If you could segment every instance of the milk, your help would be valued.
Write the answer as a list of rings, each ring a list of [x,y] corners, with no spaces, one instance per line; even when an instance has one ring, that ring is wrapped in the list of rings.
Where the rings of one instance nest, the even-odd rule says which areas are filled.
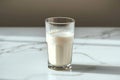
[[[46,33],[46,39],[48,46],[48,53],[49,63],[55,66],[63,66],[67,65],[71,63],[72,52],[73,40],[74,36],[73,33],[64,31],[51,31],[53,32]]]

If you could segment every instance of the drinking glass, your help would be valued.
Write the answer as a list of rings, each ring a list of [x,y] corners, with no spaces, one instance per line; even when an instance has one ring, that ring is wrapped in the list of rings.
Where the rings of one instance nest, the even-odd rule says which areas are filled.
[[[74,30],[75,20],[71,18],[67,17],[49,17],[51,18],[47,18],[45,21],[46,29],[46,40],[48,48],[48,68],[56,70],[68,70],[72,68],[71,64],[72,60],[72,54],[73,46],[74,34]]]

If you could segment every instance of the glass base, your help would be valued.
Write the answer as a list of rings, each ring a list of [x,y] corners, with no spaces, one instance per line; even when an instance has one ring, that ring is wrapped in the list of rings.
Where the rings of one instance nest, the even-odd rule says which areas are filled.
[[[71,64],[70,64],[63,66],[55,66],[49,63],[48,66],[49,69],[57,70],[61,71],[59,70],[67,70],[68,71],[72,69],[72,68]]]

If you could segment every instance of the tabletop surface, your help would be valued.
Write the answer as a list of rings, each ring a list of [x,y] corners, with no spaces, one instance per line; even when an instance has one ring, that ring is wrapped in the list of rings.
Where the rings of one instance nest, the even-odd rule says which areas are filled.
[[[76,37],[75,37],[73,49],[72,63],[72,67],[73,67],[71,71],[56,71],[48,69],[47,50],[47,46],[45,42],[45,38],[44,34],[43,34],[38,34],[37,30],[38,31],[43,31],[43,33],[44,33],[44,28],[34,29],[36,28],[28,29],[21,29],[23,28],[18,29],[18,33],[14,34],[14,29],[12,32],[9,28],[9,33],[11,32],[11,34],[9,34],[8,33],[7,28],[1,28],[0,30],[4,30],[7,31],[6,33],[4,32],[0,32],[0,80],[49,80],[98,80],[120,80],[120,40],[119,42],[120,37],[119,32],[120,34],[120,30],[119,28],[115,29],[115,28],[100,29],[96,32],[92,32],[93,28],[91,31],[87,36],[88,31],[90,31],[86,28],[82,28],[81,32],[75,32],[81,34]],[[25,30],[31,30],[30,32],[37,32],[33,35],[32,36],[29,32],[25,34],[21,33],[20,29]],[[105,35],[101,35],[100,31],[105,33]],[[106,33],[103,31],[107,30],[108,32]],[[87,34],[83,34],[84,33],[85,33]]]
[[[109,27],[111,28],[103,27],[76,27],[75,30],[75,38],[85,38],[100,39],[119,39],[120,41],[120,27]],[[45,27],[31,27],[27,28],[23,27],[0,27],[0,36],[27,36],[40,37],[38,36],[42,37],[45,37]]]

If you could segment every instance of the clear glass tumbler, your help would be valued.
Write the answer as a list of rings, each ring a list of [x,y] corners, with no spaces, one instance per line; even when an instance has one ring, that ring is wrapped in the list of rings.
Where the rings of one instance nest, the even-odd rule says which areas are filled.
[[[48,68],[56,70],[68,70],[72,68],[71,64],[72,60],[72,52],[73,46],[74,34],[74,30],[75,20],[71,18],[67,17],[49,17],[51,18],[47,18],[45,21],[46,27],[46,40],[48,47]]]

